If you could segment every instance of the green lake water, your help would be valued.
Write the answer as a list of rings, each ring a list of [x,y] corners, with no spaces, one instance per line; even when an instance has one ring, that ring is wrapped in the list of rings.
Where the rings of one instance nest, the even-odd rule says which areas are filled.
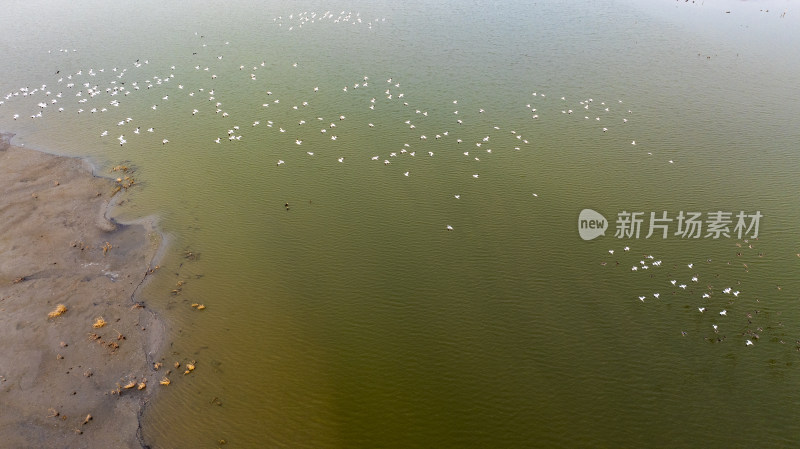
[[[289,447],[327,448],[718,447],[796,447],[800,439],[800,346],[798,205],[800,154],[800,11],[788,2],[548,1],[275,2],[145,1],[138,3],[6,1],[0,40],[0,129],[17,133],[15,144],[89,158],[102,173],[121,163],[134,167],[137,182],[113,213],[121,221],[155,215],[169,242],[158,271],[139,298],[168,322],[169,348],[154,357],[166,363],[196,361],[197,370],[160,389],[143,416],[143,437],[153,447]],[[668,238],[645,238],[650,211],[676,218],[680,211],[762,213],[758,237],[681,239],[673,221]],[[588,207],[611,221],[605,236],[583,242],[576,219]],[[622,211],[646,213],[640,238],[614,238],[616,217]]]

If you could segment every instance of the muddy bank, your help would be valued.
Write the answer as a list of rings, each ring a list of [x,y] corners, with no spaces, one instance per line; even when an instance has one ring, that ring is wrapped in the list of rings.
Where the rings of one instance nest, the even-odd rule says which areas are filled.
[[[144,406],[158,388],[164,373],[154,369],[153,358],[164,345],[165,326],[135,294],[154,268],[153,262],[163,238],[148,222],[122,225],[104,217],[116,186],[113,180],[93,176],[87,163],[79,159],[54,156],[11,145],[10,136],[3,134],[0,138],[0,320],[0,433],[3,447],[29,448],[140,447],[139,418]]]

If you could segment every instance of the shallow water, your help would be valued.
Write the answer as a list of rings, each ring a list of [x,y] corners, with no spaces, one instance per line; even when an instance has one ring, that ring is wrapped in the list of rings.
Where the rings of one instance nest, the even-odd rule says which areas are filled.
[[[130,163],[139,183],[115,212],[122,219],[155,214],[174,242],[143,299],[171,323],[171,344],[164,363],[197,361],[194,373],[176,376],[146,410],[144,437],[156,447],[207,447],[224,440],[232,447],[443,447],[662,446],[789,446],[800,438],[797,360],[800,319],[796,306],[798,153],[795,120],[800,114],[797,11],[780,18],[782,3],[585,2],[417,3],[304,3],[288,9],[270,1],[220,7],[211,2],[140,3],[124,6],[87,1],[83,14],[63,3],[11,2],[9,27],[1,31],[2,93],[46,86],[52,95],[9,96],[0,107],[0,127],[19,133],[15,143],[92,158],[101,168]],[[762,212],[759,239],[614,239],[614,219],[620,211]],[[606,236],[586,243],[580,239],[574,222],[582,208],[598,210],[613,222]],[[83,82],[98,86],[101,93],[88,98]],[[130,94],[109,95],[121,82]],[[36,104],[65,94],[44,110]]]

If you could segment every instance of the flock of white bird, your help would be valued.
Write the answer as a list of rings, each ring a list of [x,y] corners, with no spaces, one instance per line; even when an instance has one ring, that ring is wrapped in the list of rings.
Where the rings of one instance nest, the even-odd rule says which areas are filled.
[[[738,261],[721,263],[710,259],[700,262],[692,262],[667,268],[663,267],[663,261],[650,254],[635,254],[628,245],[620,250],[611,248],[608,252],[615,262],[604,261],[600,264],[606,267],[625,267],[630,265],[630,271],[637,273],[649,273],[649,277],[658,283],[652,292],[636,295],[636,300],[643,303],[655,301],[674,303],[682,305],[694,313],[702,315],[707,323],[709,335],[704,338],[708,341],[720,342],[725,341],[726,337],[723,332],[723,324],[729,324],[728,329],[740,333],[746,346],[752,346],[759,341],[764,330],[764,326],[754,322],[761,312],[757,309],[744,312],[741,310],[760,302],[758,295],[743,293],[741,275],[734,279],[728,279],[722,276],[728,269],[740,263],[745,274],[750,271],[747,263]],[[753,251],[753,243],[748,240],[736,243],[738,258],[747,250]],[[742,317],[748,321],[743,327],[738,320],[731,324],[732,316],[734,321]],[[681,331],[682,336],[687,336],[689,332]],[[664,276],[663,269],[669,272]]]
[[[99,127],[95,135],[122,147],[133,144],[146,147],[182,144],[179,136],[172,138],[170,122],[178,121],[183,128],[196,119],[203,132],[217,128],[218,134],[208,141],[209,146],[262,140],[268,135],[279,144],[270,149],[277,154],[274,165],[288,170],[300,146],[308,157],[323,157],[344,165],[352,156],[344,153],[344,149],[365,132],[384,133],[403,137],[363,151],[363,160],[394,167],[396,172],[407,178],[413,177],[413,166],[402,161],[414,158],[433,158],[441,154],[471,162],[465,176],[480,180],[481,165],[499,153],[520,151],[527,146],[535,149],[533,133],[539,123],[568,117],[596,128],[599,139],[608,138],[629,121],[633,112],[622,106],[622,100],[604,101],[587,97],[571,101],[539,91],[529,91],[519,106],[524,132],[503,124],[504,118],[475,103],[454,98],[445,105],[424,105],[396,79],[390,76],[354,76],[344,85],[334,86],[322,80],[317,84],[289,88],[272,84],[277,71],[283,77],[304,73],[305,63],[295,60],[232,61],[229,42],[210,43],[202,34],[195,33],[196,49],[190,63],[157,66],[148,59],[139,59],[124,67],[78,69],[71,73],[58,73],[53,81],[33,87],[24,86],[7,93],[0,102],[0,115],[15,108],[28,108],[27,118],[39,120],[63,114],[98,116],[90,125]],[[363,21],[359,13],[343,12],[337,15],[327,11],[323,13],[307,12],[276,18],[275,23],[296,28],[316,23],[371,25],[385,20]],[[254,93],[246,99],[253,103],[251,109],[242,113],[241,90]],[[11,111],[12,119],[19,120],[23,114]],[[360,120],[351,119],[348,111],[355,111]],[[237,104],[228,104],[225,98],[234,98]],[[459,193],[450,192],[456,200],[462,197]],[[615,136],[619,143],[626,137]],[[532,199],[540,195],[531,191]],[[12,105],[12,100],[25,100]],[[316,103],[327,105],[322,110]],[[68,49],[57,52],[71,54]]]
[[[295,30],[299,30],[305,26],[307,27],[316,23],[320,23],[349,24],[355,26],[363,25],[369,29],[376,25],[386,22],[386,17],[380,18],[368,19],[362,18],[361,12],[341,11],[337,14],[329,10],[322,13],[311,11],[306,11],[299,13],[292,13],[285,17],[281,16],[273,18],[273,22],[280,27],[286,26],[289,31]]]

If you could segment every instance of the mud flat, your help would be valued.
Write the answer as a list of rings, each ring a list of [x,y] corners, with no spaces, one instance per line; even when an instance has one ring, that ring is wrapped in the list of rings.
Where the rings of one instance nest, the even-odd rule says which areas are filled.
[[[0,137],[0,321],[0,446],[22,448],[142,447],[139,417],[150,398],[159,388],[165,373],[154,368],[154,358],[164,346],[165,326],[136,294],[153,270],[162,237],[149,221],[121,225],[105,217],[118,183],[111,179],[94,176],[88,163],[80,159],[56,156],[12,145],[10,135],[3,133]]]

